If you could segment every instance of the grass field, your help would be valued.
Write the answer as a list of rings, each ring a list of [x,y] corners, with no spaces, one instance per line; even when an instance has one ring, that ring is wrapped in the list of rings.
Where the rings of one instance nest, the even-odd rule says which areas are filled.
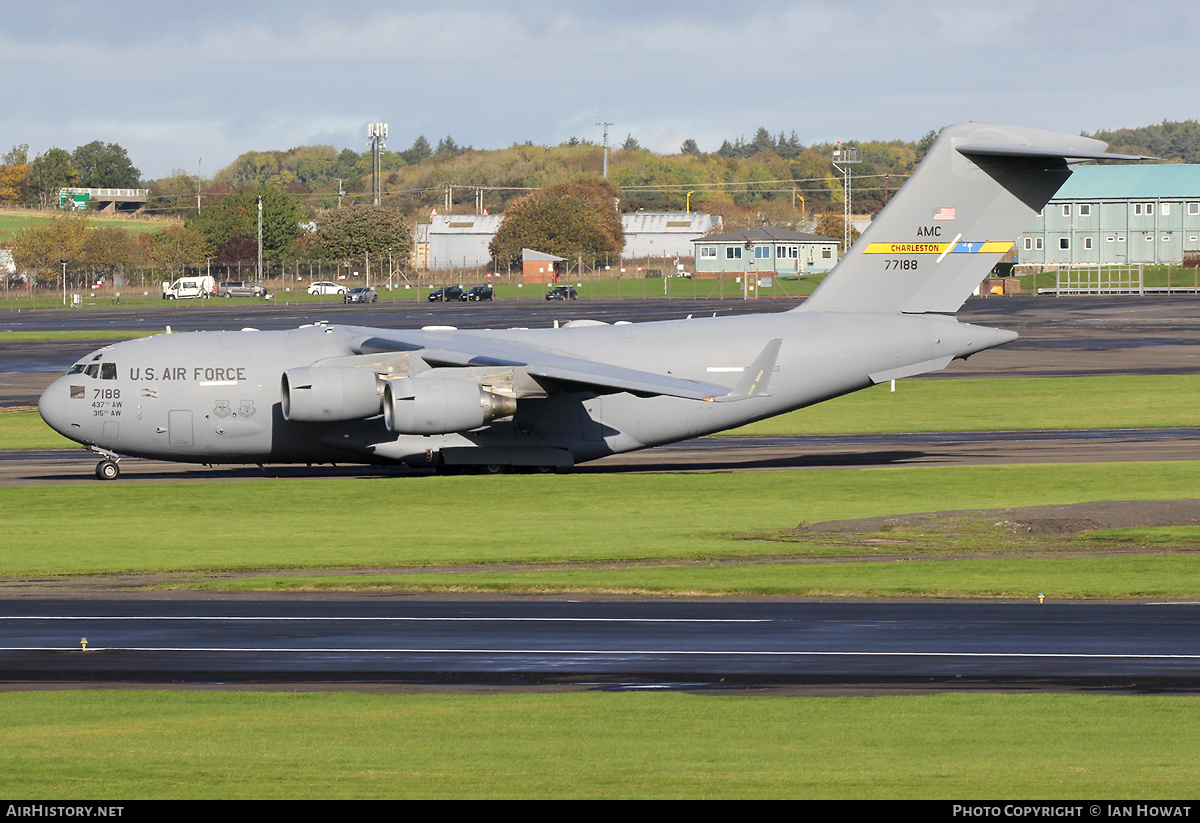
[[[838,546],[835,552],[853,563],[802,563],[836,553],[820,541],[796,542],[785,536],[797,524],[911,512],[1010,507],[1114,499],[1174,499],[1200,489],[1200,465],[1180,462],[654,475],[597,475],[270,480],[242,483],[131,483],[6,488],[0,499],[0,517],[6,525],[6,550],[0,557],[0,577],[130,573],[167,574],[147,583],[172,588],[263,590],[602,592],[612,593],[1016,597],[1200,597],[1200,556],[1188,550],[1200,541],[1194,525],[1098,536],[1108,542],[1101,558],[1093,544],[1011,547],[976,531],[948,558],[943,535],[928,550]],[[447,516],[466,507],[479,516]],[[335,516],[350,509],[360,516]]]
[[[11,241],[16,233],[25,228],[46,223],[62,217],[62,213],[34,211],[19,209],[2,209],[0,213],[0,243]],[[174,221],[153,219],[143,219],[127,217],[104,217],[94,214],[88,214],[89,224],[95,227],[108,226],[126,229],[136,234],[155,233],[178,223]]]
[[[173,692],[0,693],[0,793],[28,800],[175,798],[925,798],[970,799],[1191,798],[1200,764],[1198,698],[1057,695],[804,698],[628,693],[470,695]]]

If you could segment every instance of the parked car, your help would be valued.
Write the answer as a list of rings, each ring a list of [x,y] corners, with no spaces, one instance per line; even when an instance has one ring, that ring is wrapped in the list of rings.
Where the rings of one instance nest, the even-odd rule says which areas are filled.
[[[357,287],[350,290],[343,295],[343,303],[373,303],[377,301],[378,295],[375,289],[370,287]]]
[[[428,297],[428,302],[443,302],[458,301],[462,300],[464,292],[460,287],[452,286],[435,288]]]
[[[577,293],[574,287],[560,285],[556,286],[546,293],[545,300],[573,300],[577,299]]]
[[[310,283],[307,292],[311,295],[340,294],[345,294],[347,290],[346,287],[334,282],[324,281]]]
[[[480,301],[490,301],[494,299],[494,291],[492,286],[488,285],[482,285],[469,288],[459,299],[465,302]]]
[[[231,297],[240,296],[265,298],[267,295],[267,289],[259,284],[249,281],[226,281],[220,283],[217,290],[218,296],[225,297]]]

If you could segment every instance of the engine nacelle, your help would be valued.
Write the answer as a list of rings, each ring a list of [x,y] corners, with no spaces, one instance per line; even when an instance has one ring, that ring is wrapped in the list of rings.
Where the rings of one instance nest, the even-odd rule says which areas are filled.
[[[390,431],[401,434],[444,434],[477,428],[489,421],[513,415],[516,410],[516,399],[488,391],[476,383],[460,379],[400,378],[388,382],[384,388],[383,402],[385,422]]]
[[[382,409],[381,386],[376,373],[370,369],[323,367],[292,368],[284,372],[281,383],[282,412],[285,420],[301,422],[334,422],[361,419],[378,415]]]

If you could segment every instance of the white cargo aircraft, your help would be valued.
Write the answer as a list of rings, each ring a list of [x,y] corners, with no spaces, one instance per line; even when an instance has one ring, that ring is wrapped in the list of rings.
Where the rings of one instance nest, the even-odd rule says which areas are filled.
[[[942,369],[952,361],[1017,339],[1014,332],[956,322],[953,315],[1079,163],[1091,159],[1143,159],[1105,153],[1106,144],[1089,138],[1012,126],[965,124],[945,128],[916,172],[809,299],[785,313],[612,325],[578,320],[558,328],[498,330],[390,329],[318,324],[285,331],[213,331],[161,335],[114,344],[86,356],[43,393],[38,410],[50,427],[101,456],[96,476],[116,479],[121,455],[208,464],[323,463],[403,464],[449,470],[558,469],[605,456],[696,437],[811,405],[879,383]]]

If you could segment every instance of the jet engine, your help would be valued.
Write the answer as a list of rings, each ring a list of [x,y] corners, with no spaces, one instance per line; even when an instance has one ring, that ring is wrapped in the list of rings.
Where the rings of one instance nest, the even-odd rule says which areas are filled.
[[[390,431],[401,434],[444,434],[477,428],[489,421],[513,415],[516,410],[516,399],[489,391],[477,383],[460,379],[400,378],[388,382],[384,388],[383,401],[385,423]]]
[[[284,420],[302,422],[334,422],[361,419],[378,415],[381,410],[381,386],[375,372],[369,369],[324,367],[291,368],[283,373],[281,387],[282,409]]]

